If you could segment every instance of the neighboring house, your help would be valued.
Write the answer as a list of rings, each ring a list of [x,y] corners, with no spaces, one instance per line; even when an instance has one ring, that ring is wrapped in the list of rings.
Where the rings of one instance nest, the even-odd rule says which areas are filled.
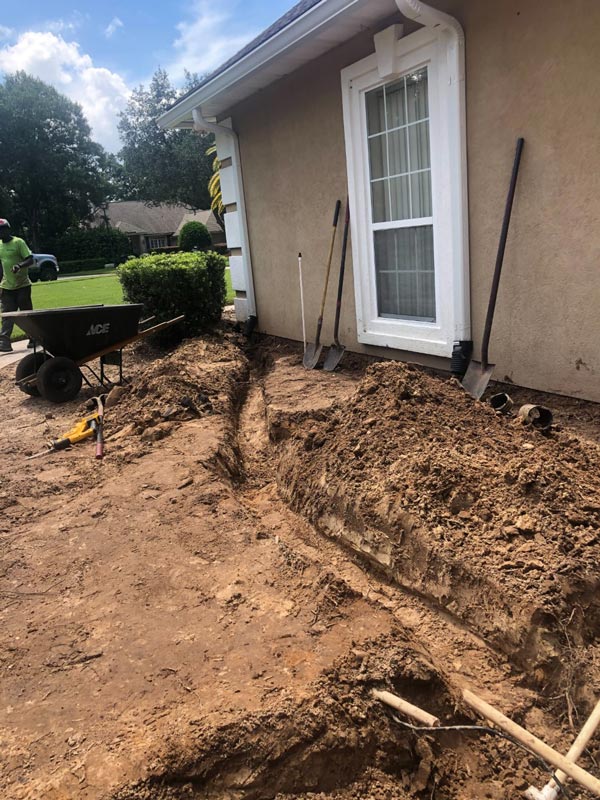
[[[448,368],[455,342],[473,340],[478,355],[517,136],[526,138],[490,346],[496,377],[536,388],[600,401],[600,201],[597,74],[599,66],[600,1],[596,0],[431,0],[304,0],[160,117],[162,127],[191,127],[216,133],[230,262],[238,316],[257,315],[259,330],[298,340],[302,339],[296,258],[302,251],[310,337],[317,317],[334,203],[350,194],[351,250],[344,293],[340,339],[351,350]],[[337,274],[334,268],[322,341],[331,341]]]
[[[207,226],[214,247],[225,245],[225,236],[211,211],[201,211],[191,212],[186,206],[172,205],[148,205],[138,201],[122,201],[108,203],[106,208],[98,208],[94,215],[94,226],[106,225],[107,220],[110,225],[126,234],[131,242],[132,251],[138,255],[157,249],[177,246],[181,228],[185,222],[193,220],[201,222]]]

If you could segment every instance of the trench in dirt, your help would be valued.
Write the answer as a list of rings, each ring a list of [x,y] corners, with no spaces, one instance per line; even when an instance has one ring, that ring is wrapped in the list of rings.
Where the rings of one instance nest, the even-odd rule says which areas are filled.
[[[533,617],[526,645],[517,635],[512,642],[508,625],[504,642],[485,640],[490,608],[503,609],[503,597],[480,579],[456,568],[451,581],[443,582],[449,568],[438,551],[434,560],[410,540],[411,524],[405,526],[405,556],[392,562],[384,531],[365,531],[338,498],[332,498],[332,514],[320,514],[315,525],[301,512],[306,506],[304,492],[281,466],[282,452],[286,458],[286,442],[303,423],[310,430],[311,414],[298,414],[293,405],[282,410],[264,388],[270,370],[254,366],[231,430],[228,444],[219,468],[227,470],[238,497],[262,536],[276,539],[295,568],[314,562],[327,566],[327,588],[334,587],[333,610],[343,613],[346,599],[360,597],[392,618],[395,635],[378,637],[339,657],[335,667],[316,681],[312,696],[303,701],[279,701],[264,714],[249,715],[241,726],[224,726],[202,739],[193,758],[181,759],[159,778],[119,794],[117,800],[192,797],[221,799],[319,796],[324,797],[435,797],[436,787],[445,787],[446,797],[509,797],[513,791],[497,787],[524,782],[535,766],[525,755],[508,751],[504,743],[469,741],[450,733],[434,739],[402,735],[378,705],[369,700],[369,687],[384,686],[446,719],[456,719],[461,687],[488,690],[490,698],[508,697],[525,718],[536,701],[521,670],[527,659],[523,654],[529,648],[539,660],[540,639],[547,645],[545,630],[540,633]],[[575,669],[565,662],[560,675],[554,674],[556,687],[567,674],[573,696],[577,691]],[[558,728],[555,721],[539,707],[532,719],[537,725]],[[440,578],[455,608],[439,597]],[[413,578],[419,570],[429,577],[429,583]],[[479,602],[484,613],[465,614]]]
[[[6,654],[6,692],[16,710],[7,715],[7,754],[14,799],[149,800],[279,798],[513,799],[533,778],[542,786],[547,776],[509,742],[448,732],[426,736],[401,728],[371,696],[371,688],[387,688],[449,722],[475,721],[461,701],[461,689],[471,688],[563,752],[600,689],[595,543],[596,456],[575,441],[535,438],[456,394],[456,387],[393,364],[353,367],[334,374],[303,370],[299,356],[273,345],[244,352],[244,344],[228,333],[190,341],[163,358],[142,362],[123,402],[111,410],[111,437],[102,483],[82,450],[46,466],[49,481],[66,480],[90,501],[83,511],[74,497],[31,495],[31,510],[9,505],[4,516],[18,531],[7,566],[17,583],[42,594],[12,607],[6,617],[6,640],[30,631]],[[20,487],[10,475],[3,495],[8,503]],[[72,653],[102,655],[83,668]],[[539,575],[544,555],[555,577]],[[61,420],[38,422],[60,433]],[[35,419],[20,406],[25,426]]]

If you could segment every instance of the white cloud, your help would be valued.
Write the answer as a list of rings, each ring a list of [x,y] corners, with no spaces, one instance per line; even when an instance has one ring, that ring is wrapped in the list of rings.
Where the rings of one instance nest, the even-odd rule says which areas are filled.
[[[0,48],[0,70],[9,73],[21,70],[41,79],[80,104],[91,127],[93,138],[109,150],[116,152],[120,147],[117,131],[117,113],[125,107],[130,91],[121,75],[105,68],[95,66],[90,55],[81,52],[78,43],[65,41],[61,36],[51,32],[37,32],[29,31],[20,35],[15,45]]]
[[[245,45],[258,33],[252,29],[236,35],[232,31],[232,14],[223,10],[224,6],[203,0],[195,0],[191,8],[191,19],[176,25],[179,35],[173,44],[176,56],[166,68],[169,75],[176,84],[183,79],[185,70],[201,74],[209,72],[217,67]]]
[[[118,29],[124,27],[124,23],[119,18],[115,16],[111,21],[104,31],[105,38],[111,38]]]
[[[10,39],[14,36],[15,32],[14,30],[5,26],[0,25],[0,41]]]

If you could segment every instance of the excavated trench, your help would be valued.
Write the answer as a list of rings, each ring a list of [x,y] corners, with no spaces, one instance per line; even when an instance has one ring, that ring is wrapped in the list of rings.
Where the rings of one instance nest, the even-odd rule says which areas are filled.
[[[314,619],[317,632],[343,620],[349,603],[359,598],[392,619],[394,634],[381,635],[337,654],[333,666],[314,682],[306,699],[277,698],[264,713],[246,715],[240,723],[197,731],[197,747],[173,753],[167,771],[114,796],[115,800],[167,800],[171,798],[426,798],[509,798],[535,775],[534,761],[505,742],[450,733],[427,737],[399,727],[369,695],[372,687],[386,687],[445,719],[458,722],[470,719],[459,698],[462,687],[478,689],[546,738],[570,737],[564,724],[575,707],[582,717],[592,702],[600,676],[597,659],[600,608],[594,558],[598,524],[597,481],[589,476],[576,491],[567,491],[559,461],[565,455],[576,477],[598,463],[597,453],[583,453],[578,443],[536,439],[481,407],[469,421],[472,405],[450,385],[396,365],[377,366],[363,378],[303,373],[297,357],[266,358],[259,354],[245,380],[242,401],[234,405],[213,468],[231,481],[239,501],[261,537],[276,540],[289,567],[327,585],[322,617]],[[567,547],[585,556],[579,573]],[[494,453],[482,457],[486,436]],[[570,530],[558,529],[557,517],[565,518]],[[310,572],[314,564],[327,567],[326,574]],[[499,541],[502,554],[486,558]],[[521,494],[507,494],[516,484]],[[538,464],[546,460],[545,477]]]

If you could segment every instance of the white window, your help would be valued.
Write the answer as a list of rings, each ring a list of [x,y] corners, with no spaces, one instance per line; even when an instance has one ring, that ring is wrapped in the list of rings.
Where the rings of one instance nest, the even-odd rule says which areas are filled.
[[[466,191],[463,165],[465,128],[459,124],[460,108],[452,108],[458,93],[449,89],[453,76],[449,75],[445,36],[425,28],[395,43],[395,74],[382,81],[375,54],[342,71],[346,148],[352,220],[352,242],[359,342],[450,357],[454,340],[469,338],[467,249],[465,228],[466,210]]]
[[[148,245],[150,249],[154,249],[163,248],[167,246],[167,239],[163,237],[158,238],[148,238]]]

